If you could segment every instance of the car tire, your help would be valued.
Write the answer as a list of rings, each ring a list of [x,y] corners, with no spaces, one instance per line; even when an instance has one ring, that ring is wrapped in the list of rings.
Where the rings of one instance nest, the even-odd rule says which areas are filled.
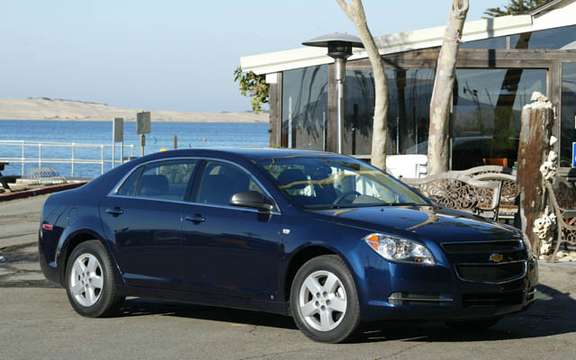
[[[450,321],[446,322],[446,326],[462,331],[481,331],[486,330],[492,327],[497,324],[500,320],[500,318],[486,318],[484,319],[479,319],[456,321]]]
[[[76,312],[84,317],[108,317],[116,315],[120,312],[125,299],[119,291],[119,278],[108,252],[98,240],[89,240],[81,243],[72,250],[67,262],[65,278],[65,285],[69,301]]]
[[[345,263],[338,255],[326,255],[311,259],[298,270],[291,285],[290,300],[290,309],[297,326],[306,336],[315,341],[327,343],[339,343],[351,340],[359,328],[360,322],[360,305],[354,278]]]

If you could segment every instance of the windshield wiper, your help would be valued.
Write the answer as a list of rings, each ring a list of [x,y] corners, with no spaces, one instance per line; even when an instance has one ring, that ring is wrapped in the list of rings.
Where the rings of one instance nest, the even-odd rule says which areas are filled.
[[[391,203],[380,205],[383,206],[388,206],[392,207],[401,206],[430,206],[430,204],[426,203],[411,203],[407,202],[405,203]]]

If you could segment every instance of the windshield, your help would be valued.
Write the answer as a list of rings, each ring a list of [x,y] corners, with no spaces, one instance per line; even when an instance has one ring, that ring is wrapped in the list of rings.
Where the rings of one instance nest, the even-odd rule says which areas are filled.
[[[349,158],[332,156],[334,157],[290,157],[259,160],[258,164],[263,168],[274,178],[279,189],[296,204],[307,209],[326,209],[360,207],[379,206],[430,205],[427,200],[397,180],[377,169],[361,161]]]

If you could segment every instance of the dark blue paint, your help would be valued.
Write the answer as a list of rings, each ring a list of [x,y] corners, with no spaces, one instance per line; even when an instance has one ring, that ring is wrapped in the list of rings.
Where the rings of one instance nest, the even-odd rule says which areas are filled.
[[[182,150],[150,155],[119,167],[80,188],[51,196],[46,203],[41,222],[55,224],[52,232],[41,231],[39,242],[42,268],[47,278],[56,282],[65,283],[62,276],[67,254],[80,233],[99,240],[105,245],[116,264],[123,280],[124,291],[127,295],[168,298],[198,303],[288,314],[287,276],[291,261],[301,252],[311,247],[321,247],[342,257],[356,279],[363,320],[396,319],[449,319],[507,314],[522,310],[530,301],[512,306],[490,306],[466,308],[462,305],[462,293],[493,293],[516,290],[525,292],[535,287],[537,279],[535,261],[530,259],[530,270],[525,278],[503,285],[468,283],[459,280],[439,243],[510,239],[521,235],[517,229],[484,221],[473,216],[452,210],[430,207],[376,207],[349,209],[307,211],[295,206],[278,190],[269,176],[255,164],[256,160],[273,157],[302,155],[324,157],[338,155],[316,152],[265,149],[261,150]],[[266,214],[231,208],[219,208],[198,204],[122,198],[107,195],[133,169],[144,162],[181,157],[221,159],[235,163],[247,169],[269,192],[276,201],[280,211]],[[377,254],[360,239],[373,232],[399,236],[425,244],[435,257],[436,265],[430,266],[389,262]],[[454,297],[455,303],[429,305],[391,305],[386,299],[393,292],[434,293]],[[123,214],[109,214],[106,209],[123,208]],[[430,214],[437,216],[437,220],[421,225]],[[196,222],[185,219],[200,215],[204,221]]]
[[[575,141],[572,145],[572,167],[575,168],[576,168],[576,143]]]

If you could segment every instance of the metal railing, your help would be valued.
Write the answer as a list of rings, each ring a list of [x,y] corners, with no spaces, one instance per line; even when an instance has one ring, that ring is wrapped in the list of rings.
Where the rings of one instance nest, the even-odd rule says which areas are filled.
[[[33,142],[14,140],[0,140],[0,162],[4,162],[19,166],[21,176],[26,176],[26,167],[32,165],[33,168],[40,169],[47,165],[59,164],[69,167],[68,170],[71,178],[77,176],[77,169],[79,165],[85,165],[98,166],[100,175],[104,173],[108,168],[113,168],[116,164],[120,164],[125,161],[124,154],[129,154],[130,159],[134,157],[134,144],[117,145],[121,151],[116,151],[115,154],[120,155],[120,159],[114,158],[111,144],[88,144],[53,142]]]

